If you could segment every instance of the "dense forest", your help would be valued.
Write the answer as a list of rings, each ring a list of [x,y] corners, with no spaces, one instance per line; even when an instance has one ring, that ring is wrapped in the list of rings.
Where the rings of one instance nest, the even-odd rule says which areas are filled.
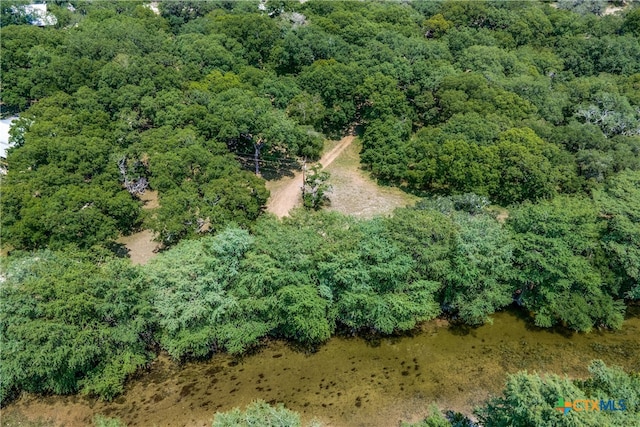
[[[285,338],[312,350],[336,333],[394,334],[441,315],[473,326],[491,321],[491,313],[515,303],[541,328],[557,325],[579,331],[621,327],[626,305],[640,298],[640,8],[631,5],[621,13],[603,16],[605,1],[564,0],[557,3],[505,1],[309,2],[271,1],[160,1],[158,13],[141,2],[54,1],[47,4],[58,23],[44,28],[33,26],[17,0],[1,2],[2,115],[20,114],[12,129],[7,174],[2,176],[1,238],[10,255],[1,259],[0,332],[2,339],[0,400],[7,402],[23,391],[64,394],[79,391],[109,399],[122,392],[124,381],[163,350],[180,362],[222,351],[241,354],[270,338]],[[396,210],[393,216],[362,220],[334,213],[300,210],[281,221],[263,212],[269,195],[262,176],[283,174],[299,159],[318,159],[325,138],[336,138],[357,127],[362,141],[362,161],[377,180],[423,197],[415,206]],[[114,240],[144,227],[155,231],[166,250],[144,267],[131,265]],[[140,194],[150,189],[159,193],[159,208],[143,211]],[[510,396],[490,404],[484,417],[499,417]],[[524,376],[513,379],[516,388],[535,379]]]

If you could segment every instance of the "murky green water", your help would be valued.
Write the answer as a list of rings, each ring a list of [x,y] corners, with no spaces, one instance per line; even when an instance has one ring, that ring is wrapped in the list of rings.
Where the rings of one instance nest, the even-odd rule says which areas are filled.
[[[596,358],[640,372],[640,307],[632,307],[622,330],[613,332],[597,331],[587,334],[535,329],[512,311],[495,314],[493,324],[473,329],[451,327],[443,321],[430,322],[412,337],[387,338],[372,342],[357,338],[333,338],[315,354],[304,354],[280,342],[271,343],[259,353],[239,359],[220,354],[205,362],[176,365],[163,356],[153,364],[151,370],[129,384],[126,394],[110,404],[81,397],[43,397],[26,396],[8,407],[6,411],[53,420],[60,425],[87,425],[95,412],[118,417],[132,426],[208,426],[215,412],[245,405],[255,399],[284,403],[288,407],[301,413],[306,420],[316,417],[329,425],[344,426],[396,426],[399,420],[419,420],[432,402],[441,407],[468,412],[490,394],[499,392],[507,374],[521,370],[552,372],[577,377],[586,376],[589,361]]]

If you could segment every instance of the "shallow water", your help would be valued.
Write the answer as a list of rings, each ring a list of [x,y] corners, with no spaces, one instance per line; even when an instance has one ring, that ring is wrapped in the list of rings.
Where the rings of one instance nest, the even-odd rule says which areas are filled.
[[[373,342],[358,338],[333,338],[314,354],[305,354],[281,342],[272,342],[255,354],[238,359],[225,355],[217,355],[208,361],[178,365],[162,356],[154,362],[149,372],[130,382],[126,393],[114,402],[106,403],[78,396],[48,397],[25,396],[7,408],[8,413],[21,413],[27,417],[54,421],[58,425],[88,425],[94,414],[99,413],[120,418],[131,426],[209,426],[215,412],[243,406],[256,399],[283,403],[289,408],[300,412],[306,421],[315,417],[329,425],[342,426],[392,426],[403,420],[416,421],[426,413],[429,404],[470,413],[473,407],[501,389],[507,374],[523,370],[554,373],[574,377],[588,376],[587,366],[590,360],[600,358],[608,364],[617,364],[628,370],[640,371],[640,307],[635,306],[619,332],[598,331],[582,334],[534,328],[514,310],[495,314],[493,324],[475,328],[453,327],[440,320],[427,323],[412,336],[381,339]]]

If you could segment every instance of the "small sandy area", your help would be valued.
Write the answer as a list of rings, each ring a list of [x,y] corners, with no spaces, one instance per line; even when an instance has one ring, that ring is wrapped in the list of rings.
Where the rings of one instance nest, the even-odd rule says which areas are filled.
[[[150,230],[146,229],[139,232],[126,236],[122,236],[115,241],[122,244],[127,248],[130,259],[133,264],[144,265],[151,259],[157,255],[160,244],[154,240],[155,234]],[[140,200],[144,202],[142,210],[151,210],[159,207],[158,192],[154,190],[148,190],[140,196]]]

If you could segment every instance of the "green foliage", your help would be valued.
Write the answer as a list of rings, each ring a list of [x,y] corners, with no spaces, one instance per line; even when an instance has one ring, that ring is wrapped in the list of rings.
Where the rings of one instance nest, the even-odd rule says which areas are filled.
[[[57,248],[73,245],[86,248],[114,239],[119,231],[127,232],[139,223],[139,203],[122,187],[116,161],[111,158],[106,140],[109,130],[108,117],[98,106],[94,112],[86,111],[83,116],[75,116],[73,111],[83,105],[91,105],[91,99],[84,100],[58,93],[55,97],[48,98],[30,110],[34,114],[27,120],[21,122],[25,132],[20,135],[20,145],[11,151],[8,160],[10,164],[9,173],[3,181],[3,189],[9,197],[2,197],[3,217],[2,236],[15,247],[29,249],[46,247]],[[96,94],[83,91],[84,96]]]
[[[430,414],[425,419],[418,423],[409,423],[403,422],[400,427],[450,427],[451,423],[445,418],[437,408],[434,406],[430,408]]]
[[[605,217],[607,226],[602,239],[602,243],[607,254],[608,266],[616,275],[617,284],[615,291],[617,295],[635,299],[640,299],[640,172],[624,171],[610,181],[604,190],[598,190],[593,194],[598,208]]]
[[[487,215],[470,215],[462,213],[454,215],[453,220],[460,229],[452,250],[450,272],[443,280],[444,290],[443,303],[455,310],[464,322],[472,325],[486,323],[489,315],[512,302],[512,285],[508,282],[512,274],[512,254],[513,246],[507,233],[495,219]]]
[[[353,101],[357,86],[362,82],[362,71],[354,64],[347,65],[338,62],[333,59],[316,61],[310,66],[304,69],[299,76],[299,80],[301,87],[311,94],[318,94],[322,100],[325,110],[323,128],[328,134],[333,135],[341,133],[354,119],[356,112],[356,106]]]
[[[452,132],[454,126],[440,130],[424,129],[407,145],[405,157],[409,159],[406,177],[413,188],[440,193],[458,193],[471,192],[488,196],[492,199],[503,204],[508,204],[525,200],[536,200],[552,197],[563,181],[572,181],[571,170],[566,170],[562,164],[563,158],[559,149],[554,145],[544,141],[528,128],[512,128],[500,133],[492,131],[495,139],[487,145],[476,143],[485,139],[477,134],[469,138],[453,140],[442,131]],[[391,174],[396,180],[402,178],[402,169],[395,169]],[[372,158],[365,154],[364,159]]]
[[[486,212],[486,209],[490,202],[486,197],[480,196],[473,193],[467,193],[465,194],[442,197],[440,196],[435,198],[423,199],[416,204],[416,208],[421,209],[433,209],[445,214],[449,214],[457,211],[461,211],[473,215],[481,214]]]
[[[314,96],[306,92],[303,92],[291,99],[287,109],[289,116],[293,118],[303,125],[311,125],[319,129],[325,114],[326,110],[318,94]]]
[[[263,401],[259,400],[248,405],[243,412],[238,408],[223,413],[217,412],[211,427],[235,427],[254,426],[277,427],[301,427],[300,415],[287,409],[281,404],[275,407],[272,406]]]
[[[511,129],[502,133],[499,138],[496,147],[498,153],[500,176],[499,183],[495,191],[490,193],[491,199],[507,204],[527,200],[536,200],[553,196],[559,179],[560,172],[554,164],[560,155],[557,147],[544,141],[528,128],[521,129]]]
[[[590,396],[596,397],[598,396],[613,397],[618,396],[625,399],[626,412],[619,418],[626,419],[630,425],[635,420],[640,419],[640,376],[636,373],[629,374],[623,371],[620,367],[614,366],[606,366],[604,362],[600,360],[593,360],[589,366],[590,378],[584,381],[576,381],[576,385],[583,389]]]
[[[143,134],[142,144],[135,149],[149,154],[148,166],[150,183],[159,191],[160,206],[154,216],[148,222],[152,229],[157,232],[165,243],[173,244],[185,237],[192,237],[205,232],[203,227],[206,223],[210,231],[218,231],[231,222],[245,226],[255,220],[261,212],[268,195],[263,182],[257,177],[247,171],[243,171],[229,154],[223,155],[224,150],[223,145],[204,141],[190,128],[175,133],[164,127],[158,130],[164,133],[165,144],[175,145],[172,151],[167,152],[154,143],[160,132],[150,132]]]
[[[513,244],[507,231],[492,217],[486,212],[486,207],[489,203],[487,199],[473,194],[425,199],[416,205],[417,209],[438,211],[450,218],[451,236],[442,255],[446,264],[429,272],[442,283],[442,295],[440,299],[445,311],[461,319],[464,323],[473,325],[482,324],[490,320],[489,315],[512,302],[512,287],[510,280],[513,274],[512,258]]]
[[[320,284],[328,287],[335,302],[336,320],[352,330],[369,329],[387,334],[391,333],[395,330],[408,330],[413,328],[417,322],[433,318],[440,312],[434,296],[439,283],[414,277],[411,273],[415,262],[393,242],[386,237],[386,228],[383,222],[363,223],[353,231],[348,246],[340,249],[334,248],[318,266]]]
[[[637,424],[640,419],[640,413],[637,408],[639,383],[637,375],[628,374],[615,367],[608,367],[601,361],[595,360],[588,366],[592,377],[585,381],[577,380],[572,382],[568,379],[548,374],[544,376],[522,372],[509,376],[502,396],[492,398],[482,407],[475,411],[482,426],[535,426],[546,425],[569,426],[625,426]],[[572,410],[565,414],[557,409],[559,399],[572,402],[580,399],[613,400],[625,399],[626,411],[609,411],[602,410],[582,411]]]
[[[385,237],[385,226],[381,223],[360,223],[335,214],[297,212],[292,218],[283,224],[271,221],[260,221],[254,248],[246,257],[244,274],[240,281],[245,286],[253,286],[253,295],[270,294],[277,290],[279,311],[280,333],[304,344],[314,344],[325,340],[338,324],[353,330],[368,329],[388,334],[398,330],[412,329],[417,322],[435,317],[440,312],[434,297],[438,287],[436,282],[419,279],[410,272],[415,263],[400,251],[399,247]]]
[[[173,358],[203,357],[220,347],[232,352],[243,352],[271,329],[268,319],[260,316],[268,315],[268,305],[259,312],[257,304],[248,300],[250,295],[237,294],[231,285],[237,276],[241,259],[253,241],[246,231],[238,229],[228,229],[218,235],[197,240],[184,241],[173,250],[159,256],[150,263],[146,270],[145,280],[154,295],[154,304],[159,316],[158,323],[160,327],[159,342]],[[247,309],[253,304],[254,313]]]
[[[444,277],[450,272],[450,260],[449,256],[453,250],[457,236],[456,227],[451,217],[430,209],[423,209],[419,203],[417,209],[400,209],[396,210],[393,217],[387,220],[387,231],[389,238],[402,248],[402,252],[410,256],[415,262],[414,266],[415,270],[411,275],[416,278],[425,278],[433,280]]]
[[[7,0],[0,5],[2,94],[2,115],[19,112],[2,182],[1,242],[20,250],[66,250],[70,253],[12,254],[7,261],[7,279],[2,285],[2,401],[21,391],[68,393],[78,390],[111,398],[120,391],[124,380],[148,361],[147,347],[156,341],[175,358],[203,357],[218,349],[240,354],[270,335],[316,347],[339,329],[389,334],[410,329],[444,311],[469,324],[480,324],[513,299],[531,312],[538,326],[564,325],[575,330],[621,326],[624,310],[622,299],[640,299],[638,207],[640,72],[637,7],[619,16],[600,17],[604,2],[567,0],[555,8],[537,2],[268,2],[263,14],[256,2],[194,1],[160,2],[161,16],[135,2],[75,2],[75,13],[61,4],[49,4],[58,16],[59,27],[36,28],[11,7],[25,2]],[[318,158],[323,144],[319,130],[336,139],[355,126],[363,138],[362,161],[376,179],[431,198],[413,208],[397,210],[393,217],[362,221],[330,213],[295,212],[289,219],[261,218],[268,193],[257,169],[277,173],[295,157]],[[144,226],[153,229],[166,246],[176,245],[141,270],[109,257],[114,239]],[[496,423],[550,424],[558,420],[534,392],[547,386],[525,375],[513,381],[512,390],[542,404],[539,412],[520,407],[510,416],[503,401]],[[137,193],[127,191],[126,183],[145,181],[159,194],[159,208],[143,213]],[[326,189],[326,175],[311,174],[309,206],[317,207]],[[503,226],[485,211],[488,200],[509,206],[509,221]],[[554,389],[572,391],[571,386],[555,379]]]
[[[302,190],[303,206],[308,209],[318,210],[330,202],[329,198],[326,194],[331,192],[331,187],[327,182],[331,176],[328,172],[320,170],[321,166],[317,165],[305,173],[304,181]]]
[[[317,287],[310,285],[302,285],[294,286],[290,285],[280,289],[276,295],[280,312],[278,316],[281,323],[280,329],[283,336],[306,345],[320,343],[329,339],[332,333],[332,328],[327,317],[329,305],[328,301],[321,296]]]
[[[11,151],[3,207],[2,238],[17,248],[65,247],[71,245],[88,248],[141,227],[140,203],[125,192],[114,159],[129,158],[135,178],[145,178],[160,194],[160,208],[146,222],[168,245],[199,234],[205,222],[211,231],[221,230],[230,220],[247,227],[261,214],[267,194],[260,181],[240,171],[246,166],[271,168],[276,160],[296,156],[318,158],[322,143],[310,126],[336,138],[356,123],[363,128],[363,162],[378,179],[420,193],[458,194],[473,191],[503,205],[588,190],[626,168],[637,169],[638,90],[635,86],[640,49],[635,30],[635,8],[621,17],[600,17],[602,1],[571,1],[560,3],[560,10],[536,3],[446,2],[399,4],[271,4],[263,14],[254,3],[180,1],[161,5],[160,17],[136,3],[81,3],[74,12],[52,3],[51,7],[70,28],[35,28],[10,11],[15,1],[2,6],[3,111],[22,111],[24,117],[18,147]],[[225,154],[233,152],[238,162]]]
[[[2,284],[0,328],[3,345],[1,370],[3,379],[0,397],[5,402],[21,390],[43,393],[69,394],[80,390],[109,400],[122,391],[124,381],[150,359],[146,347],[151,344],[152,316],[148,293],[140,280],[139,270],[122,261],[111,261],[102,266],[61,253],[39,252],[33,255],[15,256],[6,265],[6,279]]]
[[[424,21],[423,26],[426,31],[425,33],[425,37],[432,38],[438,38],[444,35],[453,25],[452,21],[447,21],[442,14],[437,14]]]
[[[625,17],[623,26],[622,27],[625,32],[635,34],[633,35],[640,36],[640,8],[635,8],[628,13],[627,13]]]
[[[570,413],[566,415],[555,409],[560,398],[570,401],[586,398],[585,394],[567,379],[552,375],[547,375],[544,379],[537,375],[521,372],[509,376],[503,393],[504,397],[493,398],[482,408],[478,410],[478,415],[482,425],[493,426],[527,426],[550,425],[569,425],[570,421],[583,423],[592,416],[590,412],[580,413]],[[569,418],[565,421],[565,416]]]
[[[601,255],[599,239],[603,224],[598,219],[598,214],[592,202],[581,198],[558,197],[552,201],[533,205],[524,205],[511,213],[507,225],[515,236],[514,263],[517,268],[518,301],[534,313],[536,324],[547,328],[560,321],[577,330],[589,330],[595,325],[616,328],[621,327],[625,305],[614,296],[608,294],[603,285],[603,279],[596,264]]]
[[[121,421],[120,419],[107,417],[100,415],[96,415],[93,419],[93,425],[96,427],[126,427],[126,424]]]

